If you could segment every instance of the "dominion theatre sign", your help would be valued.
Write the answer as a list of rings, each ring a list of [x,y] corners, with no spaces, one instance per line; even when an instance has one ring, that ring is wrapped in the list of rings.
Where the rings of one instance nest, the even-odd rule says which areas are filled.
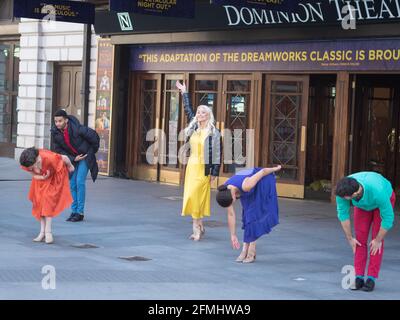
[[[348,20],[355,20],[356,22],[367,21],[380,21],[400,19],[400,0],[355,0],[351,1],[337,0],[325,0],[327,1],[307,2],[299,2],[293,12],[287,12],[276,10],[268,10],[257,8],[243,6],[239,7],[231,5],[224,5],[226,16],[227,26],[250,25],[263,25],[288,23],[290,24],[319,23]]]
[[[370,24],[393,23],[400,21],[400,0],[321,0],[317,1],[307,0],[281,0],[291,2],[290,10],[265,8],[259,5],[255,6],[251,5],[252,1],[238,0],[236,1],[218,1],[222,4],[196,3],[195,8],[195,14],[193,18],[162,16],[151,16],[129,12],[106,12],[102,11],[96,12],[96,21],[95,28],[97,34],[146,33],[222,30],[251,29],[265,28],[269,26],[328,26],[337,25],[339,29],[345,24]],[[124,23],[130,26],[124,29]]]

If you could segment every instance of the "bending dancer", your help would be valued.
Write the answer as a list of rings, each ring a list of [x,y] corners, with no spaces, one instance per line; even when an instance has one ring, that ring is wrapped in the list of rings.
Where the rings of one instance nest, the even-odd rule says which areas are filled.
[[[240,244],[236,235],[236,215],[233,205],[236,200],[240,198],[243,210],[242,213],[242,229],[244,229],[244,242],[242,251],[236,260],[237,262],[250,263],[255,261],[256,257],[256,240],[263,235],[268,233],[279,223],[278,206],[275,175],[273,173],[280,170],[282,166],[278,166],[273,168],[260,168],[246,169],[239,172],[226,181],[224,185],[219,186],[216,199],[220,206],[227,208],[228,216],[228,224],[231,236],[231,242],[234,249],[240,249]]]
[[[344,178],[339,181],[336,188],[336,198],[338,217],[341,222],[346,237],[353,251],[356,276],[355,285],[355,290],[373,291],[375,285],[375,281],[378,277],[382,262],[384,246],[384,238],[388,231],[393,226],[394,216],[395,195],[390,182],[381,175],[374,172],[359,172]],[[372,240],[369,245],[370,249],[370,260],[368,270],[368,277],[365,283],[364,278],[368,253],[368,237],[372,226]],[[354,207],[354,220],[355,238],[353,238],[350,221],[350,202]]]
[[[32,147],[23,151],[20,157],[21,168],[26,171],[32,173],[32,179],[28,199],[33,203],[32,214],[36,219],[40,221],[41,227],[39,235],[32,241],[39,242],[44,240],[48,244],[53,243],[53,238],[51,225],[53,217],[58,216],[62,211],[70,206],[72,202],[72,198],[69,185],[69,173],[74,172],[74,167],[68,157],[54,153],[48,150],[38,149]]]
[[[51,134],[53,139],[54,151],[69,158],[75,169],[74,173],[70,176],[70,187],[73,199],[71,216],[66,221],[75,222],[79,222],[84,220],[84,214],[86,194],[86,179],[89,169],[93,183],[96,179],[99,171],[95,155],[99,148],[99,143],[100,139],[96,131],[88,127],[81,125],[76,117],[67,114],[64,110],[60,109],[54,115],[54,125],[51,130]]]
[[[202,105],[197,107],[196,113],[194,113],[185,85],[177,81],[176,86],[183,95],[184,107],[189,123],[185,131],[186,144],[189,140],[190,148],[190,155],[186,169],[185,177],[182,216],[192,216],[193,220],[193,233],[189,238],[196,241],[201,239],[205,232],[202,219],[207,216],[210,216],[210,198],[211,182],[219,175],[220,165],[221,140],[219,131],[215,126],[215,122],[213,112],[208,106]]]

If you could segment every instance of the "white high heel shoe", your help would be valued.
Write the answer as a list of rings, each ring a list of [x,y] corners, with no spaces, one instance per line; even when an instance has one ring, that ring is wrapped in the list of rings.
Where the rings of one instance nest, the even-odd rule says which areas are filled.
[[[32,242],[42,242],[45,238],[45,234],[44,232],[40,232],[38,236],[32,240],[34,241]]]
[[[47,244],[51,244],[55,241],[54,240],[52,233],[48,232],[49,233],[45,233],[45,243]]]

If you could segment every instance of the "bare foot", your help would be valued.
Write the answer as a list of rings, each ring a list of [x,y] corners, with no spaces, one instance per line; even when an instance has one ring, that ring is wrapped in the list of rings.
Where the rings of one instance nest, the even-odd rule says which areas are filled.
[[[278,166],[271,168],[264,168],[263,170],[265,175],[271,174],[271,173],[279,171],[282,168],[281,165],[278,165]]]

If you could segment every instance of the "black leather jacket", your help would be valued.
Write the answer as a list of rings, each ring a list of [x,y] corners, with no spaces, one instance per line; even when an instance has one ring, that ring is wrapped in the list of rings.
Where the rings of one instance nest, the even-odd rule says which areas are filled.
[[[221,163],[221,135],[218,129],[215,129],[207,138],[204,147],[205,171],[205,176],[211,175],[214,176],[219,176],[219,174]],[[188,123],[195,117],[195,113],[193,110],[188,93],[183,93],[183,99],[184,109],[188,119]],[[190,129],[191,131],[185,142],[187,143],[190,139],[191,135],[198,129],[196,124],[195,127]]]

